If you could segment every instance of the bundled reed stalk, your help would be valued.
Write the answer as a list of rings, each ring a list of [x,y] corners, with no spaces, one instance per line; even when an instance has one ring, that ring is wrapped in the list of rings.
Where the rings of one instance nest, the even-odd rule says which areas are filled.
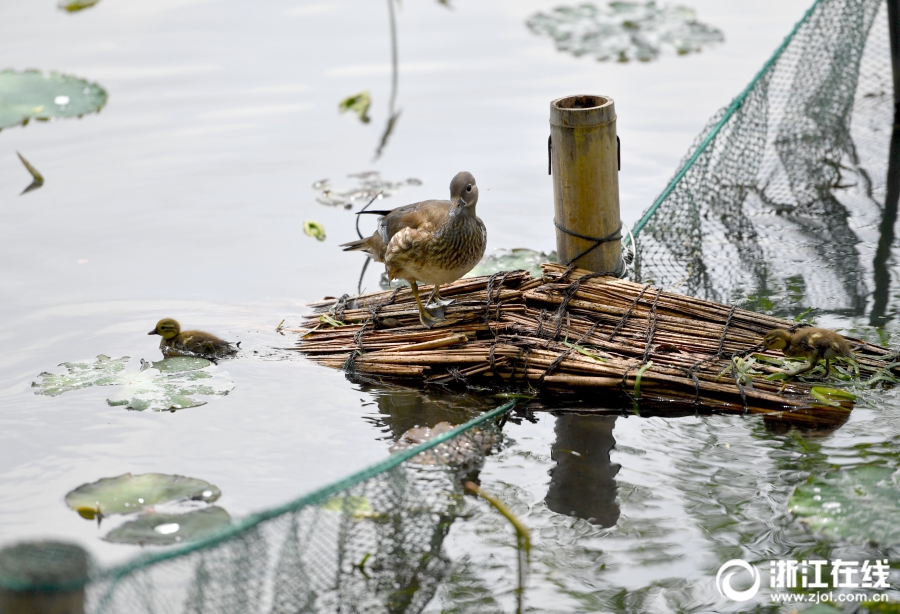
[[[796,381],[771,381],[765,376],[779,371],[780,352],[765,352],[761,342],[765,333],[776,327],[791,328],[794,322],[664,291],[654,287],[546,263],[540,280],[522,270],[460,280],[441,289],[442,296],[456,301],[445,309],[446,320],[429,330],[420,325],[416,305],[409,288],[351,297],[331,298],[312,304],[315,313],[307,317],[297,349],[319,363],[371,379],[403,380],[439,386],[461,385],[499,390],[587,394],[605,401],[627,396],[641,405],[684,412],[685,405],[707,410],[764,413],[796,423],[838,424],[846,420],[853,402],[841,397],[821,401],[811,396],[812,384]],[[863,379],[890,368],[891,351],[849,337]]]

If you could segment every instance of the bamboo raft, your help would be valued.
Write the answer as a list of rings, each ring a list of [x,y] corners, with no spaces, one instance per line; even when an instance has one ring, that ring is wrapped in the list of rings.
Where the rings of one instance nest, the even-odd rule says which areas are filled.
[[[814,384],[797,380],[773,381],[764,376],[781,371],[781,352],[763,351],[762,338],[770,329],[797,327],[792,321],[664,291],[650,286],[553,264],[544,264],[542,279],[521,270],[461,280],[441,288],[442,297],[456,300],[445,309],[446,320],[429,330],[422,327],[410,288],[350,297],[331,298],[311,304],[314,312],[306,317],[296,349],[323,365],[344,370],[355,377],[372,380],[499,391],[586,395],[594,401],[611,405],[630,398],[637,407],[663,408],[668,413],[698,410],[765,414],[772,418],[809,426],[837,425],[846,421],[853,402],[844,398],[818,399],[810,394]],[[891,361],[898,357],[888,349],[847,337],[856,356],[861,379],[899,373]],[[740,370],[741,360],[753,356],[752,369]]]

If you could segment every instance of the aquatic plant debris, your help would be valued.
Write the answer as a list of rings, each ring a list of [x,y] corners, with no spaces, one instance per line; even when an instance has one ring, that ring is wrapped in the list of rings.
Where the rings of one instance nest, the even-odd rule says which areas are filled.
[[[23,157],[21,153],[16,152],[20,160],[32,176],[33,180],[21,193],[20,196],[25,194],[42,186],[44,182],[44,179],[40,172]]]
[[[103,539],[113,543],[161,546],[196,540],[219,530],[231,523],[231,516],[218,505],[203,509],[195,510],[185,514],[171,514],[165,513],[145,514],[110,531]]]
[[[409,186],[419,186],[423,184],[419,179],[411,178],[399,181],[389,181],[382,179],[378,171],[368,171],[347,175],[356,184],[346,187],[334,187],[329,179],[324,179],[313,183],[312,187],[320,193],[316,199],[320,204],[351,209],[358,202],[366,203],[376,197],[386,198],[391,196],[403,188]]]
[[[58,73],[29,70],[18,72],[11,70],[0,71],[0,129],[20,125],[24,126],[32,119],[43,121],[62,118],[81,117],[88,113],[98,112],[107,102],[107,92],[100,86],[75,77]]]
[[[207,402],[195,399],[192,395],[215,396],[226,396],[235,385],[226,372],[220,371],[211,362],[201,358],[189,357],[171,357],[152,363],[141,360],[142,367],[139,372],[125,373],[125,366],[130,357],[111,358],[101,354],[94,362],[63,363],[68,372],[62,374],[44,373],[40,374],[41,381],[32,382],[32,387],[37,388],[34,394],[56,396],[73,390],[95,386],[123,386],[122,390],[107,402],[112,406],[120,406],[139,411],[170,411],[203,405]]]
[[[92,7],[99,3],[100,0],[61,0],[57,7],[71,13],[80,11],[84,9]]]
[[[371,119],[368,115],[368,111],[371,105],[371,98],[370,93],[366,90],[342,100],[339,104],[339,112],[344,113],[348,111],[352,111],[356,113],[362,123],[369,123]]]
[[[498,249],[484,257],[478,265],[464,277],[475,277],[492,274],[503,271],[525,270],[535,277],[539,277],[542,273],[541,264],[547,262],[559,262],[555,251],[548,254],[541,251],[525,248],[514,248],[512,249]]]
[[[319,241],[324,241],[326,237],[324,226],[318,222],[307,220],[304,223],[304,230],[305,234],[318,240]]]
[[[548,36],[554,39],[558,50],[570,53],[576,57],[591,55],[599,61],[649,61],[655,59],[668,47],[680,55],[700,51],[703,46],[724,41],[724,35],[720,30],[697,21],[694,10],[681,5],[661,7],[652,2],[611,2],[603,7],[587,3],[576,6],[560,6],[547,13],[539,12],[528,19],[525,24],[535,34]]]
[[[134,475],[127,473],[119,476],[101,479],[96,482],[81,485],[68,493],[65,497],[66,504],[83,516],[82,510],[91,510],[104,516],[137,513],[159,504],[180,501],[197,501],[205,503],[213,503],[222,495],[220,489],[206,481],[189,477],[156,473],[150,473]]]
[[[863,465],[851,468],[833,471],[820,476],[813,476],[795,489],[788,502],[789,510],[813,531],[832,539],[864,544],[874,543],[884,548],[900,544],[900,506],[896,505],[900,497],[899,474],[897,469],[878,465]]]

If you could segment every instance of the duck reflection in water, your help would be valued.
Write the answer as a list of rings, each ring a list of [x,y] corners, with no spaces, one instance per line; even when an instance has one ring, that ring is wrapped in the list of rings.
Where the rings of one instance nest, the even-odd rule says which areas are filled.
[[[593,524],[609,528],[617,523],[621,511],[616,501],[617,489],[615,478],[621,466],[610,462],[610,452],[615,444],[612,432],[615,424],[616,416],[606,416],[565,414],[556,417],[555,431],[556,439],[551,452],[551,458],[558,464],[550,471],[551,481],[545,501],[549,509],[558,513],[584,519]]]

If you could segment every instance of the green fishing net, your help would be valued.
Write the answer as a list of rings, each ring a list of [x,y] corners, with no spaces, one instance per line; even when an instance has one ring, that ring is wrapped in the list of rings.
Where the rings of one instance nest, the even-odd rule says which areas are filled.
[[[880,227],[885,200],[894,105],[886,2],[879,0],[821,0],[815,3],[798,26],[745,90],[710,120],[681,164],[670,184],[633,229],[639,249],[635,272],[637,279],[686,294],[760,310],[773,310],[777,304],[779,315],[796,315],[811,307],[822,313],[883,316],[885,305],[872,309],[880,294],[884,304],[890,278],[883,259],[875,259],[876,246],[887,232]]]

